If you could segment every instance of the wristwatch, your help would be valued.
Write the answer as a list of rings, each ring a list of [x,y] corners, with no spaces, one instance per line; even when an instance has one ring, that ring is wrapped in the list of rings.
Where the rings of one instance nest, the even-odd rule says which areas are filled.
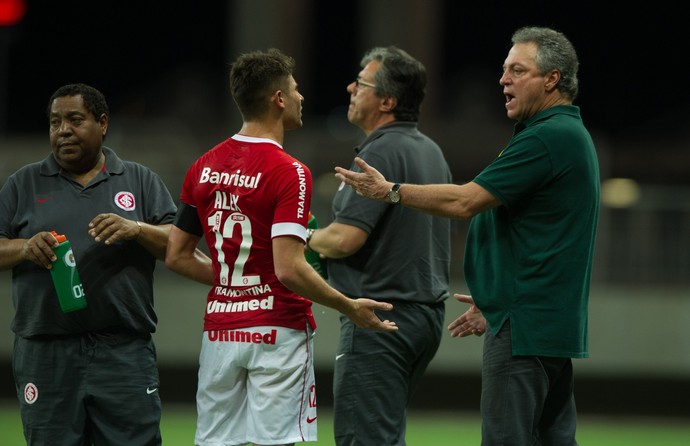
[[[311,248],[309,244],[312,237],[315,231],[315,229],[313,228],[309,228],[307,229],[306,244],[306,248],[307,252],[314,252],[312,248]]]
[[[400,184],[396,183],[395,183],[392,188],[390,192],[389,190],[388,196],[388,200],[389,199],[391,203],[396,204],[400,202],[400,197],[399,190],[401,186]]]

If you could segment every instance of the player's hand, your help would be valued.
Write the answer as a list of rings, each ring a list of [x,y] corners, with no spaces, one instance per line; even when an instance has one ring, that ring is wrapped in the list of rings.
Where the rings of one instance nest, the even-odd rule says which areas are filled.
[[[377,310],[384,311],[389,311],[393,308],[392,304],[384,302],[379,302],[371,299],[363,298],[354,299],[355,307],[351,313],[346,315],[355,325],[361,328],[369,329],[375,331],[393,332],[398,330],[396,323],[389,320],[381,320],[375,311]]]
[[[470,305],[469,309],[454,321],[448,325],[448,329],[451,333],[451,337],[464,337],[472,335],[481,336],[486,332],[486,320],[479,309],[476,306],[471,296],[459,294],[454,294],[454,298],[460,302],[471,304]]]
[[[357,172],[340,167],[335,167],[336,172],[335,176],[346,184],[352,187],[357,194],[367,198],[385,201],[393,185],[393,183],[387,181],[381,173],[373,167],[369,165],[359,157],[355,157],[355,164],[361,169],[361,172]]]
[[[24,242],[22,256],[23,258],[47,269],[51,269],[53,264],[57,259],[57,258],[52,248],[59,246],[57,239],[49,232],[43,230]]]
[[[139,236],[141,229],[136,221],[126,219],[114,213],[98,214],[89,224],[89,235],[93,237],[96,242],[103,242],[108,245],[121,240],[134,240]]]

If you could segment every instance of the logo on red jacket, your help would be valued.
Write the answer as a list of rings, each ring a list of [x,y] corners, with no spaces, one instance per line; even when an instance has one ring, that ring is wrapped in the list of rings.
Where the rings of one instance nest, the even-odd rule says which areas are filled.
[[[115,204],[120,208],[126,211],[133,211],[135,208],[135,198],[133,194],[129,192],[122,191],[117,193],[114,198]]]

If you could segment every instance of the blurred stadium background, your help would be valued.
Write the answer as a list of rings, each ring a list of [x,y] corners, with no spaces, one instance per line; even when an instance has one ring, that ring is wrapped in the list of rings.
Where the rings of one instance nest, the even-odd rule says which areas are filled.
[[[427,66],[429,83],[419,127],[439,142],[445,152],[457,183],[468,181],[494,158],[511,135],[513,123],[506,118],[498,80],[513,29],[523,25],[548,25],[564,31],[574,43],[581,59],[580,96],[576,101],[597,145],[602,169],[602,205],[590,310],[590,359],[574,361],[577,375],[576,393],[581,413],[690,416],[690,249],[690,114],[687,110],[690,91],[677,77],[677,60],[690,42],[676,4],[658,2],[627,12],[623,22],[616,7],[604,12],[593,2],[542,5],[538,2],[458,2],[451,0],[253,0],[182,2],[120,0],[116,2],[0,0],[0,184],[21,165],[43,159],[49,152],[45,111],[50,94],[63,83],[86,82],[104,91],[112,111],[107,144],[123,157],[144,163],[159,172],[177,199],[184,173],[195,158],[237,130],[241,122],[227,90],[227,66],[240,52],[277,47],[297,58],[296,78],[305,97],[303,129],[286,134],[286,149],[310,166],[314,177],[313,211],[322,225],[330,221],[330,200],[337,185],[332,173],[335,165],[348,166],[362,134],[345,120],[348,97],[344,87],[357,75],[361,54],[372,46],[398,44]],[[205,288],[175,276],[159,264],[156,283],[159,330],[156,335],[165,401],[193,403]],[[417,395],[414,408],[478,410],[481,339],[452,339],[447,335]],[[331,403],[330,376],[338,329],[337,314],[316,305],[318,328],[316,355],[321,404]],[[15,398],[10,363],[12,346],[10,271],[0,274],[0,398]],[[467,222],[454,222],[453,292],[466,292],[461,263]],[[448,322],[464,311],[464,305],[448,301]]]

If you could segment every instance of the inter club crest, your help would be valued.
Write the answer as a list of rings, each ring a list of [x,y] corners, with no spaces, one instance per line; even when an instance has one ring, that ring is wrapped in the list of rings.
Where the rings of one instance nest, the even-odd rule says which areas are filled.
[[[134,195],[130,192],[123,191],[117,193],[114,198],[115,204],[120,208],[126,211],[133,211],[135,208],[135,199]]]

